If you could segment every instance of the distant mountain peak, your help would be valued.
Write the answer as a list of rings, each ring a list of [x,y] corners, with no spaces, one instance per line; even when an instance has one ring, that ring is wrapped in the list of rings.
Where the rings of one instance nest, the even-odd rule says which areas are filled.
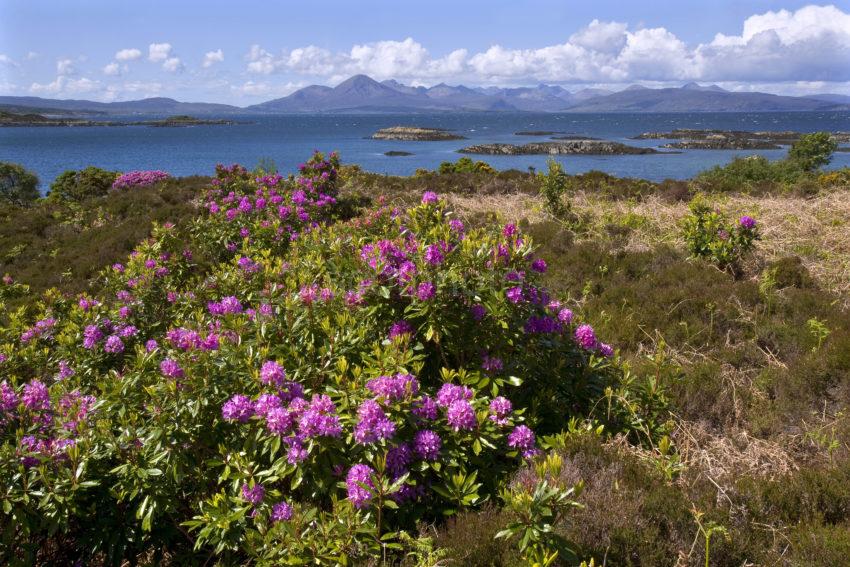
[[[710,85],[706,86],[702,86],[695,82],[688,82],[680,88],[683,90],[703,91],[718,92],[729,92],[715,84]]]

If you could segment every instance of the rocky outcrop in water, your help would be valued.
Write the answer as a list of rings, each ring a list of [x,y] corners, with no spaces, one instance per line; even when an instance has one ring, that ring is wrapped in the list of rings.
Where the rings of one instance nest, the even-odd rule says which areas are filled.
[[[465,139],[464,137],[453,133],[447,130],[439,128],[407,127],[403,126],[396,126],[379,130],[371,136],[372,139],[389,140],[414,141],[436,141],[459,140]]]
[[[792,131],[750,131],[695,129],[676,129],[669,132],[645,132],[632,139],[677,139],[683,141],[662,146],[664,147],[684,149],[716,149],[720,150],[755,149],[778,149],[784,145],[790,145],[799,140],[803,133]],[[835,132],[830,135],[835,141],[840,143],[850,141],[850,132]]]
[[[536,142],[520,145],[498,143],[474,145],[458,150],[461,153],[495,155],[529,155],[533,154],[568,155],[621,155],[644,154],[654,154],[659,153],[656,149],[630,146],[616,142],[593,140],[574,140],[568,141]]]

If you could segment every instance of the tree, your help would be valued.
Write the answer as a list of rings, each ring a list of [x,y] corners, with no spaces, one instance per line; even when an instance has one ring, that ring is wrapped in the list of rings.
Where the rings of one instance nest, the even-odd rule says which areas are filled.
[[[51,185],[51,189],[48,197],[53,200],[82,201],[94,197],[103,196],[108,192],[118,175],[118,172],[108,171],[94,166],[90,166],[82,170],[68,170],[61,174]]]
[[[37,176],[20,165],[6,162],[0,162],[0,198],[17,205],[25,205],[31,203],[40,197],[37,187],[39,183]]]
[[[799,140],[792,145],[789,151],[789,160],[796,162],[806,171],[812,171],[826,165],[830,162],[832,155],[837,150],[837,143],[833,140],[828,132],[818,132],[801,136]]]

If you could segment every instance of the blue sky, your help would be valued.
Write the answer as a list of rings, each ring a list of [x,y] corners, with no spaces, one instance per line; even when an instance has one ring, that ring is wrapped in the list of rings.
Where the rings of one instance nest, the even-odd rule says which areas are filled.
[[[656,86],[678,85],[686,82],[717,83],[727,88],[793,94],[832,92],[850,94],[850,0],[828,4],[760,0],[583,2],[543,0],[521,1],[326,1],[318,2],[130,1],[0,0],[0,94],[124,101],[149,96],[246,104],[283,96],[306,84],[334,84],[353,74],[365,73],[377,79],[395,78],[410,84],[526,85],[544,82],[576,89],[591,86],[618,88],[634,83]]]

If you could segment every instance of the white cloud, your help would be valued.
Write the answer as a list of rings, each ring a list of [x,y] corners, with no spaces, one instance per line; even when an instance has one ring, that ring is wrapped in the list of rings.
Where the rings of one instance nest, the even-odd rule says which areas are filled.
[[[201,67],[208,68],[216,64],[224,61],[224,55],[223,50],[219,49],[215,51],[210,51],[205,54]]]
[[[751,16],[743,21],[741,35],[718,35],[709,43],[688,45],[672,31],[662,27],[630,29],[626,23],[594,20],[562,43],[534,49],[510,49],[497,44],[475,54],[460,48],[443,57],[432,57],[425,47],[411,38],[354,45],[349,51],[334,52],[311,45],[274,54],[255,44],[246,57],[248,73],[264,75],[283,73],[323,77],[327,80],[363,72],[377,79],[396,78],[416,82],[444,80],[465,81],[483,84],[524,84],[541,81],[561,83],[606,83],[695,81],[850,81],[850,15],[835,6],[807,6],[796,11],[781,10]]]
[[[75,74],[76,70],[71,59],[58,59],[56,66],[58,75],[62,75],[66,76]]]
[[[148,59],[152,62],[164,62],[171,57],[172,46],[168,43],[153,43],[149,45],[149,54]]]
[[[134,48],[125,48],[127,49],[122,49],[115,53],[115,59],[118,61],[132,61],[141,58],[142,54],[141,50]]]
[[[117,76],[121,74],[122,70],[120,64],[116,62],[112,62],[103,67],[103,74],[110,76]]]
[[[164,61],[162,66],[164,70],[171,72],[177,72],[182,71],[183,65],[179,57],[170,57]]]
[[[25,56],[25,60],[29,61],[37,59],[39,57],[39,53],[33,51],[29,51]]]
[[[93,81],[87,78],[74,79],[60,75],[53,82],[45,84],[34,83],[30,86],[29,91],[35,94],[70,95],[75,95],[95,92],[100,90],[102,84],[98,81]]]
[[[1,54],[0,52],[0,64],[4,65],[8,65],[13,67],[17,67],[18,65],[14,60],[7,55],[5,54]]]

